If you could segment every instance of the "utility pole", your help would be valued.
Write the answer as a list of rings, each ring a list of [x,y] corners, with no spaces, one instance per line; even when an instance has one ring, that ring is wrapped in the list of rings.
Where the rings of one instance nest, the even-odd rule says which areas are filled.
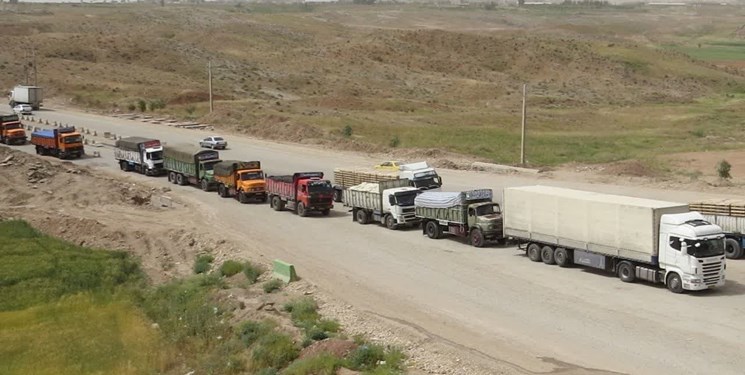
[[[210,113],[212,113],[214,109],[213,102],[212,81],[211,64],[211,60],[208,60],[208,77],[209,97],[209,103]]]
[[[525,165],[525,148],[526,126],[526,96],[527,84],[524,84],[523,87],[522,113],[522,119],[521,142],[521,154],[520,159],[522,167]]]
[[[24,85],[28,85],[29,83],[29,61],[28,50],[24,48],[24,67],[23,65],[24,71]]]
[[[35,46],[32,46],[32,54],[33,72],[33,76],[34,86],[36,86],[38,85],[37,76],[37,68],[35,50]]]

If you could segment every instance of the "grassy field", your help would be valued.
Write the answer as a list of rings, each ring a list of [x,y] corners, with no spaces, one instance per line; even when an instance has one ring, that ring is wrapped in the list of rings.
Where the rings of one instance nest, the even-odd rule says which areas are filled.
[[[211,374],[331,374],[343,367],[372,374],[391,375],[404,373],[403,355],[399,350],[368,343],[361,339],[356,344],[346,339],[353,348],[346,356],[310,355],[298,360],[301,349],[332,336],[343,341],[338,322],[321,318],[313,298],[288,296],[281,316],[274,312],[269,320],[244,320],[238,323],[232,322],[232,315],[239,307],[220,298],[220,290],[237,287],[227,276],[242,273],[246,281],[238,288],[250,288],[262,271],[249,263],[225,262],[218,272],[206,273],[211,267],[212,258],[200,258],[195,264],[197,275],[158,286],[148,286],[138,265],[126,253],[84,248],[40,234],[23,221],[0,221],[0,362],[0,374],[183,374],[192,371]],[[250,311],[261,310],[249,305]]]
[[[521,86],[528,83],[529,162],[536,165],[555,165],[570,162],[600,163],[625,159],[645,158],[676,152],[742,148],[743,131],[735,114],[742,108],[745,85],[742,21],[745,7],[719,6],[652,8],[632,5],[613,7],[550,6],[546,7],[442,8],[423,5],[208,5],[155,7],[147,4],[66,6],[19,4],[16,15],[3,21],[7,30],[6,47],[0,53],[1,83],[8,87],[23,78],[23,45],[35,44],[39,55],[40,81],[50,95],[68,99],[77,105],[124,112],[138,112],[141,102],[155,114],[206,121],[221,127],[266,138],[322,144],[366,151],[383,151],[398,148],[421,148],[453,151],[503,163],[518,162]],[[216,112],[208,115],[205,68],[209,58],[213,64]],[[352,127],[352,134],[345,137],[341,129]]]

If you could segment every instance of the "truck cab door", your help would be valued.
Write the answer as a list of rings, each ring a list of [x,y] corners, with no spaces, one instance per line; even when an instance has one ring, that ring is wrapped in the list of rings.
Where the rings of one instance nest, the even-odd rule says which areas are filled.
[[[660,257],[659,261],[661,268],[680,268],[678,264],[681,258],[685,258],[681,256],[682,246],[682,239],[676,236],[670,235],[668,238],[666,245],[664,249],[660,249]]]
[[[476,224],[476,212],[474,207],[468,207],[468,216],[467,220],[468,228],[473,228]]]

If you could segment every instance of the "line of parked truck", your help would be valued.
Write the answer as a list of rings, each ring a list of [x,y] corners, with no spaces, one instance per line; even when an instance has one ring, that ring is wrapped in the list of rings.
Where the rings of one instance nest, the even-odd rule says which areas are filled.
[[[580,265],[612,272],[625,282],[640,280],[664,284],[674,293],[719,287],[725,284],[725,255],[733,257],[742,256],[745,203],[732,209],[733,202],[712,202],[683,204],[544,186],[504,188],[500,203],[495,202],[492,189],[481,189],[459,192],[438,192],[442,184],[441,176],[425,162],[399,166],[398,170],[384,171],[367,168],[335,168],[333,183],[325,178],[323,172],[302,172],[280,176],[265,176],[259,161],[220,160],[219,152],[188,144],[163,145],[159,140],[139,137],[128,137],[115,141],[114,155],[121,169],[153,176],[166,174],[169,182],[181,185],[195,185],[206,191],[216,190],[221,197],[233,197],[242,203],[268,201],[271,208],[278,211],[288,209],[303,217],[313,212],[328,215],[335,202],[341,202],[352,214],[352,220],[361,224],[378,223],[390,229],[420,227],[424,236],[437,240],[448,235],[466,238],[473,246],[482,247],[491,242],[515,241],[531,261],[564,267]],[[48,137],[57,139],[56,146],[75,143],[65,140],[71,133],[64,129],[54,129]],[[725,232],[717,223],[728,226]],[[690,209],[705,211],[706,216]]]

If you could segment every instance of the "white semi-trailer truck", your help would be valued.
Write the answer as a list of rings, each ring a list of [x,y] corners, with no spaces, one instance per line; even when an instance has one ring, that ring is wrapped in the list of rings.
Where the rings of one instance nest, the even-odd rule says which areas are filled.
[[[371,222],[378,222],[390,229],[394,229],[404,226],[414,226],[420,224],[420,219],[415,216],[414,201],[417,195],[422,192],[418,188],[410,186],[410,181],[406,179],[398,179],[377,182],[375,183],[365,182],[345,189],[343,196],[344,206],[351,207],[353,220],[361,224],[367,224]]]
[[[544,186],[505,188],[503,202],[505,235],[519,241],[532,261],[558,265],[564,267],[574,264],[587,266],[612,272],[625,282],[644,281],[664,283],[671,292],[680,293],[684,290],[700,290],[722,286],[725,282],[724,234],[719,226],[707,222],[699,212],[689,212],[688,205],[683,204]]]

